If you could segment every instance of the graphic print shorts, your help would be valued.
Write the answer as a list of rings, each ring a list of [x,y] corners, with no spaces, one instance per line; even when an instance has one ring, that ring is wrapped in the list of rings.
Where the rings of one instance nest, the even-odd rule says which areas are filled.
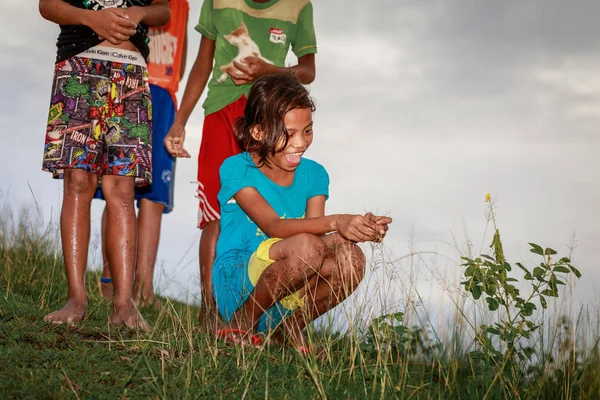
[[[146,63],[140,53],[101,46],[96,46],[71,58],[56,64],[45,142],[42,169],[53,173],[54,178],[63,179],[65,169],[74,168],[86,170],[99,176],[114,175],[135,177],[137,187],[152,184],[151,134],[152,130],[151,100]]]

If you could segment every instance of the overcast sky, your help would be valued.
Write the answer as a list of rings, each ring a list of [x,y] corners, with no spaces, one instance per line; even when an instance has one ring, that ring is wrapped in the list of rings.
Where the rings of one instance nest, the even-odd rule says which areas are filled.
[[[484,195],[490,191],[497,204],[497,216],[508,259],[531,264],[540,263],[528,251],[527,242],[535,242],[565,253],[573,231],[578,241],[573,260],[585,276],[573,293],[577,300],[598,303],[596,292],[600,271],[600,194],[599,183],[600,117],[600,26],[596,20],[600,12],[600,3],[593,0],[568,2],[551,0],[509,1],[430,1],[426,2],[314,0],[318,44],[317,77],[310,89],[316,103],[315,140],[307,156],[324,164],[331,176],[331,197],[327,207],[329,213],[383,212],[395,218],[384,247],[397,258],[408,254],[411,231],[417,250],[437,252],[459,262],[459,253],[469,236],[477,251],[486,250],[491,240],[491,229],[486,230]],[[0,191],[1,201],[13,208],[34,203],[29,184],[46,222],[57,221],[63,186],[40,169],[58,28],[40,17],[33,1],[2,0],[0,51],[0,73],[4,95],[0,96],[1,141],[2,147]],[[196,157],[200,141],[204,110],[199,105],[189,121],[187,145],[193,159],[179,161],[176,176],[175,211],[164,219],[156,280],[163,293],[182,299],[198,300],[197,243],[195,185]],[[426,256],[416,274],[416,287],[424,294],[430,307],[439,302],[442,290],[430,271],[457,281],[461,271],[457,264],[444,258]],[[192,1],[190,13],[188,70],[193,62],[201,36],[192,29],[199,14],[200,1]],[[392,268],[398,279],[396,290],[402,291],[409,273],[406,262],[398,262]],[[96,244],[102,203],[93,204],[93,248]],[[90,254],[90,265],[99,266],[95,251]]]

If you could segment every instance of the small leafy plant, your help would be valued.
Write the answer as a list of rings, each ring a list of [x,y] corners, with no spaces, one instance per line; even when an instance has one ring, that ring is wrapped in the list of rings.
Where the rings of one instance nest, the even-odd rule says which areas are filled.
[[[483,298],[490,312],[498,312],[498,321],[491,326],[483,326],[476,336],[481,351],[471,352],[471,358],[475,359],[479,358],[492,359],[496,365],[506,365],[518,360],[523,361],[530,360],[534,350],[521,339],[529,339],[541,324],[534,318],[534,311],[538,309],[538,305],[545,309],[547,308],[547,297],[559,297],[559,286],[564,285],[568,274],[573,274],[579,279],[582,274],[571,265],[568,257],[555,257],[557,252],[550,248],[544,248],[534,243],[529,243],[531,252],[541,257],[541,262],[532,271],[519,262],[514,264],[524,272],[524,280],[530,283],[528,294],[524,294],[513,284],[520,281],[511,275],[512,267],[505,257],[499,230],[496,224],[493,203],[488,193],[485,200],[489,205],[489,215],[495,230],[491,246],[493,256],[483,254],[476,258],[462,257],[466,280],[460,283],[477,300]],[[492,339],[495,335],[503,345],[496,348]]]

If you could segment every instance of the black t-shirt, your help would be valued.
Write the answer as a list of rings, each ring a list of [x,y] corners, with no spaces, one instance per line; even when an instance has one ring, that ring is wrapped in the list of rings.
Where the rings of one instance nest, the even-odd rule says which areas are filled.
[[[56,63],[65,60],[101,43],[102,41],[94,31],[86,26],[80,25],[60,25],[60,33],[57,42],[57,56]],[[71,5],[79,8],[91,10],[100,10],[106,8],[124,8],[134,6],[146,6],[151,4],[153,0],[63,0]],[[147,43],[148,33],[148,27],[143,24],[139,24],[136,29],[136,33],[130,37],[130,41],[135,45],[146,60],[150,51]]]

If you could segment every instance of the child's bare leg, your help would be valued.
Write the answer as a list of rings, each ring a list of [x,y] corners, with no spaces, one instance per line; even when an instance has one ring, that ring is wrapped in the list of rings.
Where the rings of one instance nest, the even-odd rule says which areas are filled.
[[[71,323],[80,322],[83,318],[87,309],[87,296],[85,286],[85,275],[87,263],[88,249],[90,234],[90,206],[97,183],[97,176],[87,171],[76,169],[66,169],[64,177],[64,194],[60,220],[62,247],[68,283],[68,292],[66,304],[61,310],[45,315],[44,320],[56,323]]]
[[[202,230],[199,249],[200,270],[202,305],[199,317],[201,325],[206,329],[211,331],[220,330],[223,324],[217,311],[212,289],[212,270],[216,255],[216,247],[220,229],[220,220],[215,220],[207,223]]]
[[[107,223],[106,246],[113,282],[114,293],[113,298],[113,311],[108,322],[115,324],[122,324],[133,329],[139,329],[147,331],[151,329],[149,325],[143,318],[135,306],[132,299],[133,284],[136,253],[136,218],[134,206],[134,179],[129,177],[108,175],[103,177],[102,187],[104,196],[106,200],[107,216]]]
[[[306,325],[342,302],[357,288],[364,276],[366,261],[362,250],[354,244],[346,242],[341,244],[335,244],[329,251],[318,276],[312,279],[302,291],[305,295],[305,305],[283,321],[282,328],[286,336],[293,346],[309,348],[302,331]]]
[[[153,279],[158,247],[160,238],[160,230],[164,205],[143,198],[140,203],[140,208],[137,222],[138,226],[137,261],[135,272],[134,288],[133,297],[134,301],[142,307],[153,306],[160,307],[160,302],[155,298],[153,286]]]
[[[102,216],[101,221],[101,243],[102,251],[103,269],[101,279],[111,279],[110,266],[109,267],[108,257],[106,253],[106,232],[107,210],[105,205]],[[108,282],[101,282],[101,293],[103,297],[107,299],[112,300],[113,294],[113,288],[112,281]]]
[[[318,236],[307,234],[300,234],[276,243],[271,246],[269,257],[275,261],[261,275],[253,291],[245,303],[234,315],[231,322],[231,327],[244,330],[251,330],[256,326],[263,313],[277,301],[292,293],[297,291],[304,286],[320,272],[326,247],[323,241]]]

